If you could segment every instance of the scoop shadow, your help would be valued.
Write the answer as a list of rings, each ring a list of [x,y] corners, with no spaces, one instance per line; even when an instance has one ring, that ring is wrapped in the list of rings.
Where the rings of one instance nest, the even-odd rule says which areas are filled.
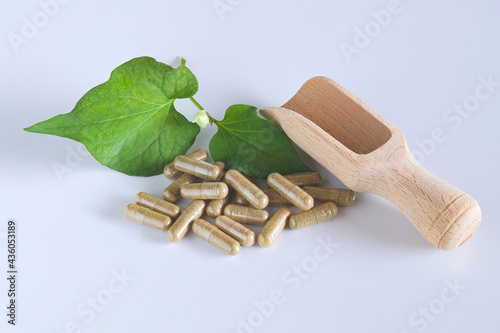
[[[424,237],[420,234],[403,213],[390,203],[374,195],[364,193],[357,195],[357,201],[355,205],[351,207],[340,207],[339,212],[339,217],[347,217],[349,228],[361,239],[367,243],[379,243],[385,246],[397,247],[402,249],[407,248],[432,249]]]

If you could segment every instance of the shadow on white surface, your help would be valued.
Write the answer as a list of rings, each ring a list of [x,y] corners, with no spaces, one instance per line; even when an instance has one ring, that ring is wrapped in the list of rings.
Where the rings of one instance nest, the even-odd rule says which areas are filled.
[[[384,247],[399,248],[403,250],[411,248],[434,249],[417,230],[413,226],[403,213],[394,206],[385,200],[374,195],[364,193],[358,194],[356,204],[351,207],[340,207],[338,217],[342,218],[346,217],[349,221],[347,222],[352,232],[351,236],[355,239],[365,244],[370,247]]]

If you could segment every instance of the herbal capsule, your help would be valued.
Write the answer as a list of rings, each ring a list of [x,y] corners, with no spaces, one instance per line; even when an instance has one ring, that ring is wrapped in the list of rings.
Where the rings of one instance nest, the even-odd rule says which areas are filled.
[[[273,189],[264,189],[263,192],[267,195],[269,200],[268,205],[269,206],[292,206],[293,204]],[[239,205],[242,205],[247,206],[250,204],[238,193],[237,192],[235,199],[235,203]]]
[[[272,206],[292,206],[293,204],[275,190],[273,189],[266,189],[262,191],[269,197],[269,205]]]
[[[298,186],[294,184],[278,173],[272,173],[267,177],[267,182],[268,186],[276,190],[280,194],[296,206],[303,210],[307,210],[311,209],[314,205],[314,199],[307,193]]]
[[[268,204],[269,198],[259,188],[248,179],[236,170],[230,170],[226,172],[225,178],[225,182],[232,187],[246,199],[250,204],[252,206],[257,209],[264,209]]]
[[[203,214],[205,206],[205,202],[202,200],[193,200],[186,208],[172,225],[167,232],[167,239],[172,242],[177,242],[181,240],[185,235],[189,229],[193,221],[201,217]]]
[[[230,198],[230,195],[229,195],[222,199],[211,200],[207,206],[206,212],[209,217],[215,218],[221,215],[222,214],[225,207],[228,203]]]
[[[338,205],[343,206],[349,206],[355,203],[356,197],[355,193],[351,190],[347,189],[331,188],[324,188],[308,186],[304,186],[303,190],[310,194],[314,199],[323,202],[327,202],[331,201]]]
[[[222,171],[219,167],[213,164],[203,161],[196,160],[185,156],[178,156],[174,161],[174,165],[176,169],[186,173],[191,174],[200,178],[205,179],[211,181],[216,181],[220,176]]]
[[[168,216],[154,211],[146,207],[140,206],[136,204],[130,204],[125,207],[124,213],[125,217],[130,220],[138,223],[164,231],[168,230],[173,220]]]
[[[157,197],[150,194],[143,192],[141,192],[136,195],[135,199],[135,203],[141,206],[147,207],[155,211],[166,215],[174,219],[178,217],[180,213],[180,207],[172,203],[161,199]]]
[[[215,226],[216,226],[230,236],[235,239],[244,246],[252,246],[255,242],[255,233],[251,230],[239,223],[226,216],[218,216],[215,221]]]
[[[230,199],[231,189],[232,188],[228,187],[228,193],[226,197],[221,199],[215,199],[211,200],[207,206],[206,212],[209,217],[216,218],[216,217],[221,215],[225,206],[227,205]],[[218,166],[221,170],[221,174],[219,179],[216,181],[222,181],[224,177],[225,173],[225,164],[222,162],[218,161],[213,163]]]
[[[337,215],[337,206],[332,202],[328,202],[317,206],[310,210],[302,212],[298,214],[290,216],[289,225],[291,229],[299,229],[319,223],[330,219]]]
[[[239,193],[237,192],[235,196],[235,203],[239,205],[243,205],[247,206],[250,205],[248,201]],[[246,178],[253,183],[254,183],[255,179],[252,177],[243,173],[240,173]],[[265,190],[261,190],[264,192],[265,194]]]
[[[166,178],[171,179],[172,179],[176,178],[182,174],[182,172],[178,170],[174,167],[174,162],[172,162],[165,166],[165,167],[163,172]],[[187,155],[186,156],[197,160],[201,160],[206,161],[208,158],[208,153],[203,149],[198,149]]]
[[[298,186],[317,186],[321,183],[322,179],[322,177],[319,173],[315,172],[307,172],[303,173],[298,173],[284,176],[285,178],[294,184]]]
[[[217,166],[221,171],[219,178],[216,180],[217,182],[222,181],[225,175],[225,163],[219,161],[212,163]]]
[[[181,187],[181,197],[188,199],[221,199],[227,197],[228,193],[228,187],[225,183],[221,182],[205,182],[203,183],[187,184]]]
[[[255,209],[247,206],[243,206],[230,204],[225,207],[224,211],[224,215],[238,222],[246,224],[250,224],[262,226],[269,220],[269,215],[268,211]]]
[[[241,247],[237,240],[233,239],[215,226],[206,221],[201,219],[198,219],[193,222],[192,228],[193,232],[200,237],[225,252],[231,255],[235,255],[239,252]]]
[[[228,187],[228,194],[225,198],[219,199],[211,200],[207,206],[206,212],[209,217],[215,218],[221,215],[222,214],[225,207],[229,202],[231,194],[231,189],[232,188]]]
[[[239,193],[236,193],[235,198],[235,204],[239,205],[248,206],[249,204],[247,200]]]
[[[291,214],[291,210],[286,207],[280,207],[273,215],[265,225],[262,229],[258,236],[257,241],[261,247],[267,247],[271,246],[279,235],[286,225],[287,221]]]
[[[195,176],[190,174],[185,173],[178,178],[167,187],[163,192],[163,196],[164,200],[171,202],[176,202],[181,196],[181,187],[187,184],[192,183],[198,180],[198,177]]]

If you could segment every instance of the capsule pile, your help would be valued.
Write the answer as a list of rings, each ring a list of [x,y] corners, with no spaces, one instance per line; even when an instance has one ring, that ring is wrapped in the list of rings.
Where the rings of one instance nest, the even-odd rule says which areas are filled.
[[[317,172],[302,173],[284,176],[278,173],[271,173],[267,179],[267,189],[261,189],[253,182],[252,178],[234,170],[225,171],[225,166],[223,162],[207,163],[208,154],[205,150],[199,149],[189,154],[178,157],[164,168],[164,176],[169,179],[175,179],[163,192],[163,199],[144,192],[137,193],[135,202],[126,206],[123,214],[128,219],[166,232],[167,239],[171,242],[178,242],[190,231],[228,254],[234,255],[238,253],[242,246],[248,247],[257,243],[262,247],[268,247],[272,245],[286,225],[295,230],[329,220],[337,215],[338,206],[349,206],[355,202],[355,193],[349,189],[327,188],[319,187],[323,177]],[[175,204],[181,197],[193,200],[183,211]],[[244,224],[262,226],[258,235]],[[279,206],[271,216],[265,209],[269,206]],[[296,214],[292,214],[291,205],[303,210]],[[213,224],[207,221],[205,215],[216,220]],[[233,192],[236,192],[234,203],[230,203]],[[318,201],[322,203],[315,206]]]

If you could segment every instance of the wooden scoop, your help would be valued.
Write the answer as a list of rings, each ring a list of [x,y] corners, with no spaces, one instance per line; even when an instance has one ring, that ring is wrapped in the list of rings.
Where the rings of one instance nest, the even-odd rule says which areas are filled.
[[[468,195],[431,174],[416,161],[409,151],[402,132],[377,113],[353,94],[336,82],[326,77],[316,77],[307,81],[295,95],[281,107],[275,108],[269,107],[261,109],[260,113],[285,131],[291,140],[334,175],[348,187],[355,191],[373,193],[384,197],[399,208],[426,239],[434,246],[443,250],[451,250],[459,247],[470,237],[480,224],[481,212],[478,203]]]

